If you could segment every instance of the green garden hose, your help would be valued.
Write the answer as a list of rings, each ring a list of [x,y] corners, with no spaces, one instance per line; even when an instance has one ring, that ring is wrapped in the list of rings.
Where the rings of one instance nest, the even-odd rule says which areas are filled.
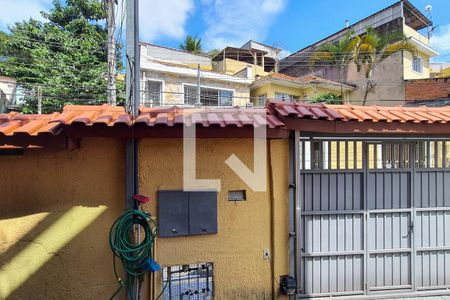
[[[154,242],[157,232],[157,223],[151,218],[149,214],[140,210],[130,209],[120,216],[113,224],[110,231],[109,241],[110,247],[113,252],[113,269],[120,286],[113,295],[111,299],[117,295],[123,287],[127,286],[131,296],[133,299],[131,288],[135,279],[139,276],[144,275],[146,271],[144,268],[149,258],[153,260],[153,250]],[[116,258],[120,259],[126,274],[126,281],[122,280],[117,271],[116,266]],[[136,237],[139,226],[142,238],[138,241]]]

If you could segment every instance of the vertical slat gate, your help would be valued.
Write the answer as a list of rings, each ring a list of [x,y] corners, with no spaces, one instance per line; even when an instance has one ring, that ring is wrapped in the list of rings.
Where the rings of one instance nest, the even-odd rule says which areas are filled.
[[[355,295],[378,293],[387,294],[400,291],[421,291],[450,288],[450,268],[444,266],[450,266],[450,142],[445,140],[427,141],[402,141],[388,140],[384,141],[323,139],[319,140],[309,139],[300,141],[300,176],[302,205],[301,238],[301,296],[308,297]]]

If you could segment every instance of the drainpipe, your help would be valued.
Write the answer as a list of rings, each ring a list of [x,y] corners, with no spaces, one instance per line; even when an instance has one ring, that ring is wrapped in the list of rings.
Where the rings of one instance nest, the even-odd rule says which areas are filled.
[[[299,194],[300,189],[299,176],[299,141],[300,135],[298,131],[291,131],[289,141],[289,275],[296,279],[297,287],[297,292],[300,287],[300,245],[300,218],[301,206]],[[291,296],[291,299],[295,299],[295,296]]]

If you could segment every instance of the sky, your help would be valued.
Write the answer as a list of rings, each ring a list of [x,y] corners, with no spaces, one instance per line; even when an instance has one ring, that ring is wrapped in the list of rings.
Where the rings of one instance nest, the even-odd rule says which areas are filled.
[[[229,46],[240,46],[250,39],[282,48],[286,54],[294,52],[343,28],[346,19],[353,23],[397,1],[394,0],[361,1],[355,0],[317,0],[313,1],[299,0],[140,0],[140,40],[144,41],[177,48],[182,41],[186,34],[196,35],[202,39],[203,47],[207,50]],[[433,8],[432,17],[434,24],[439,26],[435,29],[432,39],[432,47],[442,54],[434,61],[450,61],[450,0],[410,0],[416,7],[423,12],[426,5],[431,4]],[[31,17],[40,19],[40,11],[49,9],[53,0],[0,0],[0,29],[4,30],[13,23]]]

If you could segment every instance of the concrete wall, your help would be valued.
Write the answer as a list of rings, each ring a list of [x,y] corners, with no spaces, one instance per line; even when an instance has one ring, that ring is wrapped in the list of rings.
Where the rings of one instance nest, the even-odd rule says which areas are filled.
[[[251,139],[205,139],[197,141],[197,178],[217,178],[221,180],[221,190],[218,195],[218,233],[209,235],[168,238],[159,238],[156,243],[156,259],[164,266],[204,262],[213,262],[214,266],[215,299],[267,299],[277,295],[278,288],[276,282],[281,274],[288,274],[288,217],[287,213],[288,205],[288,173],[287,140],[272,140],[268,151],[272,166],[265,162],[268,169],[268,192],[254,192],[223,162],[234,152],[249,168],[253,169],[253,144]],[[182,168],[183,163],[182,148],[182,141],[173,139],[161,140],[146,139],[140,143],[140,185],[142,193],[150,196],[152,200],[148,209],[155,215],[157,211],[157,191],[167,189],[183,189]],[[228,190],[246,190],[247,201],[238,203],[227,201]],[[270,249],[272,260],[263,259],[264,248]],[[156,278],[155,282],[161,289],[161,278]],[[271,188],[270,180],[275,188]],[[276,264],[274,269],[270,263]]]
[[[404,99],[403,66],[403,60],[402,53],[396,53],[381,62],[373,71],[371,79],[376,85],[369,93],[367,99],[370,104],[397,104]],[[365,84],[366,80],[363,72],[358,72],[355,64],[352,63],[348,66],[345,78],[345,82],[356,86],[356,89],[349,93],[349,101],[355,103],[360,103],[363,101]],[[283,73],[293,76],[302,76],[308,74],[312,74],[321,77],[340,82],[338,67],[299,67],[293,66],[283,70]],[[395,101],[384,101],[387,99]]]
[[[118,286],[112,271],[112,257],[108,242],[109,230],[112,223],[123,212],[124,194],[124,144],[118,140],[106,139],[86,139],[81,141],[81,148],[72,151],[39,149],[26,151],[23,156],[0,156],[0,184],[1,198],[0,221],[0,299],[108,299]]]
[[[118,286],[112,270],[112,255],[108,244],[109,228],[123,211],[124,195],[124,142],[119,140],[90,138],[81,140],[81,148],[72,151],[51,149],[29,150],[22,156],[0,157],[0,184],[2,207],[0,211],[0,299],[108,299]],[[197,173],[199,178],[219,178],[222,182],[222,188],[218,195],[218,233],[211,235],[156,239],[155,258],[164,266],[202,262],[214,262],[214,286],[216,299],[268,299],[273,297],[282,298],[278,293],[279,276],[288,273],[288,140],[269,140],[268,145],[268,161],[262,162],[267,168],[267,192],[254,192],[223,162],[234,152],[249,168],[253,169],[253,143],[251,139],[203,139],[197,141]],[[182,141],[177,139],[145,139],[140,142],[140,192],[151,197],[151,203],[144,208],[157,216],[157,191],[163,189],[182,189]],[[227,201],[228,190],[245,189],[248,199],[244,202],[236,203]],[[142,299],[149,299],[149,276],[145,276]],[[153,279],[158,293],[162,284],[159,272]],[[270,249],[271,260],[263,259],[263,249]]]
[[[183,84],[197,85],[197,79],[195,78],[182,76],[171,74],[165,74],[148,70],[144,70],[146,80],[157,80],[163,82],[163,94],[162,105],[179,105],[184,104],[184,91]],[[250,87],[246,84],[225,82],[201,78],[201,86],[223,89],[232,90],[234,98],[233,103],[234,106],[244,106],[250,102]],[[141,90],[144,91],[144,83],[142,83]],[[145,97],[144,93],[142,93],[142,97]]]
[[[263,66],[251,64],[244,62],[228,58],[225,59],[220,61],[213,65],[213,71],[225,73],[229,75],[233,75],[245,68],[247,67],[251,67],[253,76],[264,76],[268,74],[268,72],[265,72]]]
[[[369,104],[394,105],[400,105],[404,99],[404,85],[402,59],[403,61],[402,53],[398,52],[385,59],[376,66],[372,73],[371,79],[375,85],[368,95],[367,100]],[[356,65],[353,63],[349,65],[347,73],[347,82],[351,84],[356,85],[356,89],[350,93],[350,102],[361,103],[364,97],[366,79],[363,72],[357,72]]]
[[[141,56],[151,58],[168,62],[183,64],[197,68],[197,65],[200,64],[202,70],[212,70],[212,60],[210,56],[204,55],[199,55],[176,49],[172,49],[167,47],[149,44],[140,44]]]

